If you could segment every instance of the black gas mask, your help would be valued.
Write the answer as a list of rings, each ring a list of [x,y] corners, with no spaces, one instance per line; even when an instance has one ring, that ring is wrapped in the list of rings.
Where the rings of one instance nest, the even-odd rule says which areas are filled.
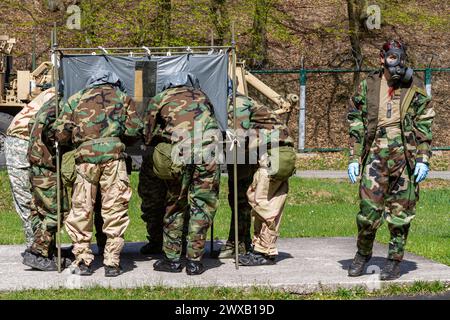
[[[403,82],[407,82],[411,80],[413,73],[413,69],[409,68],[405,66],[406,55],[405,51],[401,48],[391,48],[384,52],[384,65],[390,74],[392,80],[396,82],[400,81]],[[392,59],[393,56],[396,59]]]

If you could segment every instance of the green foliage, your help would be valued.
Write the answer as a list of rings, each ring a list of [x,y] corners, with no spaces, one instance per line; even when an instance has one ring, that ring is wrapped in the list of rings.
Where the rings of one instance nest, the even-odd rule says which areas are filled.
[[[282,21],[288,21],[292,20],[292,17],[286,13],[276,10],[272,10],[269,12],[268,27],[268,32],[269,36],[275,40],[283,43],[290,46],[291,45],[297,48],[301,48],[301,42],[299,38],[294,31],[288,28]]]
[[[416,1],[412,1],[408,4],[399,5],[398,2],[390,0],[380,1],[382,11],[381,13],[384,23],[394,25],[415,26],[419,25],[426,29],[445,30],[450,27],[450,21],[446,12],[439,12],[441,11],[431,12],[419,6],[422,5]]]
[[[211,32],[221,33],[225,44],[230,44],[230,33],[228,29],[234,20],[240,57],[250,60],[263,61],[267,59],[265,39],[301,49],[302,45],[298,30],[293,29],[288,23],[296,21],[294,13],[290,13],[280,0],[172,0],[170,14],[170,35],[162,36],[165,27],[158,22],[159,6],[163,0],[98,0],[94,1],[86,0],[77,1],[81,11],[81,22],[82,30],[68,30],[65,26],[68,15],[64,11],[48,12],[44,1],[25,1],[3,0],[0,6],[1,12],[17,12],[17,18],[14,22],[15,37],[26,43],[30,41],[30,29],[36,26],[39,37],[48,37],[54,21],[58,24],[59,44],[64,47],[108,46],[112,47],[169,46],[206,45],[210,44]],[[419,1],[376,0],[373,4],[379,4],[382,8],[382,19],[384,25],[422,26],[428,32],[434,30],[448,30],[450,23],[446,10],[436,11],[424,9],[425,5]],[[329,34],[338,40],[346,39],[349,33],[345,16],[336,15],[328,22],[314,22],[310,25],[300,25],[310,31],[308,35],[311,39]],[[342,0],[327,1],[328,5],[342,5]],[[439,0],[433,0],[433,4],[440,5]],[[48,50],[48,46],[40,50]]]

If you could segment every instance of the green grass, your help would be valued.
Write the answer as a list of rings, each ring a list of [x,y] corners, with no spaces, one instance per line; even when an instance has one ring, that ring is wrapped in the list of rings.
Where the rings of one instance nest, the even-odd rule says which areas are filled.
[[[407,286],[391,285],[380,290],[370,292],[362,288],[330,290],[322,290],[313,294],[303,295],[267,288],[256,288],[241,289],[213,287],[209,288],[184,288],[167,290],[163,287],[146,287],[131,289],[96,288],[77,290],[62,289],[52,290],[29,290],[13,292],[0,292],[0,299],[174,299],[284,299],[363,299],[377,297],[403,295],[426,295],[442,293],[450,289],[448,285],[439,282],[429,283],[418,282]],[[344,180],[307,179],[294,178],[290,179],[290,190],[281,228],[281,237],[354,237],[356,232],[355,215],[358,210],[357,186],[351,185]],[[430,180],[423,184],[416,217],[412,224],[407,250],[445,264],[450,265],[450,182],[442,180]],[[16,244],[24,242],[20,221],[13,207],[6,171],[0,171],[0,229],[0,244]],[[130,224],[126,234],[126,241],[145,241],[146,232],[144,224],[140,218],[140,200],[135,191],[130,204]],[[228,234],[230,215],[226,197],[227,178],[223,177],[221,183],[220,204],[215,220],[214,238],[225,239]],[[382,226],[377,237],[378,242],[387,243],[390,237],[386,226]],[[137,187],[138,174],[134,173],[130,177],[134,191]],[[62,241],[69,243],[69,238],[65,234]]]
[[[298,154],[296,166],[298,170],[347,170],[348,162],[348,157],[347,152],[321,152],[319,153],[308,153]],[[434,171],[446,171],[450,170],[450,151],[433,151],[433,155],[430,161],[430,169]]]
[[[126,299],[151,300],[155,299],[162,300],[238,300],[242,299],[251,300],[337,300],[362,299],[395,296],[434,295],[446,292],[450,289],[449,285],[438,282],[427,283],[425,282],[416,282],[410,285],[390,285],[375,291],[368,291],[361,287],[350,289],[346,289],[342,288],[332,291],[324,289],[314,293],[301,295],[285,291],[268,288],[255,287],[239,289],[231,288],[217,287],[197,288],[199,287],[177,288],[172,288],[168,291],[166,287],[159,286],[153,287],[144,287],[132,289],[117,289],[96,287],[87,289],[74,289],[30,290],[7,292],[0,292],[0,300],[27,300],[31,299],[40,300],[81,300],[85,299],[94,300],[109,300]]]
[[[355,216],[358,210],[357,186],[350,184],[344,180],[291,178],[289,195],[285,209],[281,227],[281,237],[354,237],[356,233]],[[450,181],[436,180],[429,180],[422,186],[416,217],[413,221],[407,246],[407,250],[450,266]],[[0,171],[0,218],[0,244],[16,244],[25,242],[21,227],[21,223],[14,209],[10,192],[8,179],[5,171]],[[221,183],[220,201],[214,224],[214,238],[219,239],[227,239],[231,213],[226,200],[227,178],[223,177]],[[125,236],[126,241],[146,241],[146,230],[143,222],[140,217],[140,199],[135,191],[130,204],[129,212],[131,221]],[[386,225],[382,225],[376,239],[382,243],[389,243],[389,234]],[[138,179],[137,173],[132,173],[131,180],[134,191],[137,187]],[[64,233],[63,242],[69,243],[70,239]]]

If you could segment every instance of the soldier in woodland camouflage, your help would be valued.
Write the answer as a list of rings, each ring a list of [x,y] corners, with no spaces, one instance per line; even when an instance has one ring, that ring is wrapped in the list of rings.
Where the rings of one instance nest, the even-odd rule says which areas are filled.
[[[155,186],[166,185],[159,190],[158,196],[166,201],[160,205],[165,211],[163,222],[163,249],[165,254],[164,258],[155,262],[154,269],[158,271],[177,272],[182,272],[181,258],[183,226],[185,219],[185,212],[189,209],[189,220],[187,238],[187,257],[186,272],[190,275],[201,274],[204,270],[201,260],[204,253],[207,231],[213,221],[217,206],[220,172],[214,157],[214,152],[218,139],[218,126],[213,114],[213,108],[206,96],[198,87],[198,83],[193,75],[186,73],[177,73],[169,77],[164,90],[153,98],[150,102],[146,112],[144,133],[145,143],[148,147],[153,148],[152,164],[154,173],[151,177]],[[169,160],[164,164],[159,162],[165,152]],[[179,162],[174,160],[172,156],[178,156],[183,160]],[[212,155],[211,160],[204,157],[208,154]]]
[[[28,125],[31,118],[38,112],[39,108],[54,95],[54,89],[52,88],[45,91],[40,94],[28,104],[15,116],[7,130],[4,142],[6,163],[15,207],[22,221],[25,234],[26,244],[27,248],[30,248],[34,240],[34,236],[30,219],[31,189],[29,171],[30,167],[27,154],[30,137],[30,133],[28,129]]]
[[[293,149],[293,141],[289,134],[288,128],[274,111],[241,94],[236,95],[236,126],[238,130],[235,135],[241,142],[241,146],[245,146],[246,160],[245,164],[238,164],[238,169],[246,173],[238,176],[238,220],[238,237],[244,242],[247,252],[239,256],[239,264],[246,266],[273,264],[278,253],[276,246],[283,211],[288,191],[288,178],[293,172],[295,164],[295,153]],[[287,165],[292,168],[288,174],[282,177],[276,178],[271,175],[270,170],[271,162],[280,150],[287,150],[291,156]],[[220,255],[224,256],[227,249],[234,241],[234,225],[231,223],[228,242]],[[229,127],[233,128],[233,104],[230,100],[229,107]],[[254,216],[254,231],[251,248],[249,244],[251,217]],[[229,204],[233,209],[233,189],[232,178],[229,188]],[[233,165],[228,165],[230,176],[232,176]],[[251,162],[252,155],[258,160],[258,164]],[[240,134],[247,135],[246,139],[239,138]]]
[[[30,181],[32,188],[31,213],[30,218],[34,235],[34,240],[30,249],[25,251],[23,258],[24,264],[38,270],[47,271],[57,271],[56,256],[55,236],[57,229],[57,190],[56,153],[54,136],[50,129],[56,118],[56,100],[54,95],[50,100],[45,103],[39,110],[37,114],[29,122],[29,126],[30,138],[28,150],[28,157],[30,164]],[[67,196],[62,189],[62,202],[61,215],[68,211],[68,205]],[[63,260],[63,267],[70,261]]]
[[[350,153],[349,176],[354,183],[361,167],[360,198],[360,210],[357,216],[358,236],[357,244],[358,250],[349,270],[349,276],[358,276],[363,273],[365,265],[371,258],[373,244],[377,230],[384,220],[387,221],[391,236],[387,262],[380,275],[381,280],[391,280],[400,277],[400,263],[402,259],[411,221],[415,215],[415,208],[419,193],[419,183],[427,176],[429,160],[431,156],[432,122],[435,114],[425,91],[422,80],[412,74],[412,70],[403,66],[406,55],[404,45],[397,41],[392,40],[384,44],[380,56],[381,70],[369,75],[367,79],[361,82],[357,93],[351,98],[348,116],[350,141]]]
[[[87,88],[71,96],[64,105],[60,116],[54,124],[56,139],[62,144],[74,144],[77,148],[75,155],[77,176],[74,186],[72,202],[72,208],[66,220],[66,228],[74,246],[73,252],[76,259],[73,264],[73,272],[82,275],[88,275],[92,274],[91,264],[93,260],[93,255],[89,245],[92,237],[92,216],[98,185],[102,194],[102,215],[104,219],[103,230],[107,237],[104,255],[105,277],[121,275],[120,256],[124,243],[124,233],[129,223],[128,212],[128,204],[131,197],[131,190],[124,157],[125,146],[122,139],[137,136],[141,132],[143,125],[137,114],[134,102],[120,88],[120,81],[116,74],[108,71],[100,70],[89,80]]]

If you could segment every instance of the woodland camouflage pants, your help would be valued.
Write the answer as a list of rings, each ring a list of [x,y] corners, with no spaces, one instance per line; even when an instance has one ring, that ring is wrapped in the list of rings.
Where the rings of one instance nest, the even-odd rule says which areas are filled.
[[[390,234],[388,258],[401,261],[403,257],[410,224],[415,215],[415,206],[418,199],[418,185],[414,181],[412,171],[407,164],[401,136],[400,128],[393,128],[387,129],[383,128],[378,130],[377,134],[372,145],[364,167],[362,173],[360,188],[360,211],[357,216],[358,236],[357,245],[359,253],[365,255],[371,254],[376,232],[385,219],[387,222]]]

